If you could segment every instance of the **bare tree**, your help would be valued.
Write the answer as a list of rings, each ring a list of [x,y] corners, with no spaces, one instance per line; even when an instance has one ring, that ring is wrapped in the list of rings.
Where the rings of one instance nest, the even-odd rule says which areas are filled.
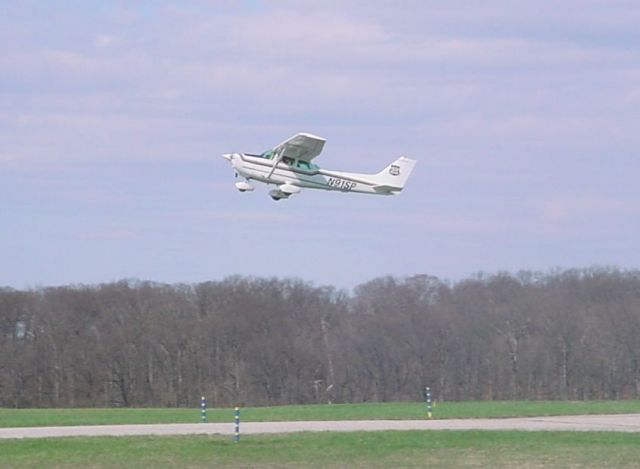
[[[20,291],[0,287],[0,406],[196,406],[201,395],[207,395],[213,405],[380,401],[420,399],[423,386],[430,385],[439,399],[627,398],[640,396],[640,272],[611,269],[578,269],[545,273],[482,274],[451,284],[427,275],[376,278],[357,287],[352,294],[329,287],[318,287],[297,279],[235,277],[193,285],[174,285],[128,280],[98,285],[76,285]]]

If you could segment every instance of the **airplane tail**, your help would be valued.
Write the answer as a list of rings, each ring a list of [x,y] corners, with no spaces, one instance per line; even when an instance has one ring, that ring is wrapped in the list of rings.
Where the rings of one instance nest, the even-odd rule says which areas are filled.
[[[375,190],[380,192],[387,193],[399,192],[403,189],[416,164],[416,160],[401,156],[391,164],[375,175],[373,177],[377,184],[374,187]]]

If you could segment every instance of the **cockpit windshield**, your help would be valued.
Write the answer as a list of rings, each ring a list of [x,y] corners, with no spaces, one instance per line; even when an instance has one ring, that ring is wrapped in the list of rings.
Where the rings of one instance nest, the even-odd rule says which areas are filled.
[[[271,149],[264,152],[260,155],[261,158],[270,159],[272,159],[274,155],[274,151],[275,150]]]

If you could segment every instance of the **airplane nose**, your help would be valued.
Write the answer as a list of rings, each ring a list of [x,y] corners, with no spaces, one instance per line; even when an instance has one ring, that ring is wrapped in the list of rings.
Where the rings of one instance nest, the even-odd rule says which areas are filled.
[[[233,154],[229,153],[225,154],[223,154],[222,157],[227,160],[229,161],[233,160],[232,159]]]

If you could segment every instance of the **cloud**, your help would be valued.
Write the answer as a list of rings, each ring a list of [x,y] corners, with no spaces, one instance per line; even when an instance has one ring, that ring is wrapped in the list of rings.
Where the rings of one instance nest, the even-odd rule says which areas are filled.
[[[632,200],[595,195],[580,197],[571,196],[548,199],[538,204],[532,219],[536,225],[536,231],[551,240],[558,242],[563,239],[569,239],[582,244],[597,243],[604,252],[617,249],[626,245],[633,239],[638,228],[637,220],[640,219],[640,204]],[[630,258],[626,259],[623,256],[615,262],[633,262]],[[603,239],[608,241],[603,244]]]
[[[639,216],[636,168],[639,144],[640,3],[582,0],[529,2],[419,1],[342,1],[304,2],[283,0],[276,3],[187,1],[172,5],[155,2],[97,5],[89,1],[50,5],[14,1],[0,16],[0,170],[8,225],[38,237],[32,241],[8,234],[8,245],[59,251],[66,258],[84,244],[88,270],[96,268],[95,253],[104,254],[100,240],[121,239],[108,245],[122,250],[121,272],[158,273],[139,269],[144,262],[152,267],[161,251],[176,278],[184,256],[172,258],[167,245],[178,246],[216,275],[238,264],[227,244],[214,241],[233,239],[259,256],[293,226],[298,241],[291,254],[308,253],[310,240],[319,258],[335,259],[335,249],[354,268],[341,274],[371,278],[393,264],[398,272],[430,268],[433,259],[455,276],[472,268],[493,269],[496,259],[554,264],[571,249],[578,262],[630,260],[626,247],[637,237]],[[406,191],[399,198],[387,199],[308,193],[286,205],[271,205],[264,191],[236,199],[230,170],[217,155],[227,151],[262,150],[303,129],[328,138],[322,166],[367,171],[382,168],[394,154],[404,153],[421,160]],[[25,279],[40,278],[41,265],[32,257],[23,259]],[[305,275],[332,279],[336,269],[327,261]],[[138,252],[137,234],[156,242],[134,260],[130,253]],[[68,243],[76,227],[85,227],[85,243]],[[604,240],[621,249],[603,250]],[[40,232],[45,214],[47,234]],[[264,273],[274,272],[265,261]]]
[[[573,197],[565,198],[557,198],[545,201],[539,204],[539,209],[544,221],[550,223],[565,223],[581,219],[589,218],[591,219],[596,218],[600,219],[621,216],[640,216],[640,202],[635,200],[617,199],[607,197],[589,196],[577,198]]]
[[[132,230],[121,228],[107,228],[98,230],[79,232],[75,234],[75,238],[84,241],[139,241],[143,239],[143,236]]]
[[[625,91],[622,99],[623,105],[627,106],[635,111],[638,109],[638,105],[640,105],[640,86],[635,86]]]
[[[115,38],[113,36],[106,34],[98,34],[95,38],[95,45],[102,48],[107,47],[113,43]]]
[[[284,222],[289,223],[295,220],[295,216],[288,214],[279,212],[271,211],[258,212],[257,211],[230,211],[226,212],[222,211],[205,211],[191,212],[187,215],[196,217],[203,220],[215,220],[233,222],[240,222],[245,221],[267,223],[280,223]],[[185,214],[184,213],[174,214],[182,218]]]
[[[132,148],[127,157],[135,158],[162,152],[175,129],[174,145],[202,138],[204,125],[210,123],[212,141],[227,140],[224,129],[245,127],[258,132],[285,132],[298,125],[364,129],[382,125],[396,133],[410,127],[432,133],[514,139],[529,135],[544,140],[602,135],[611,139],[620,125],[619,109],[629,113],[622,125],[623,138],[632,139],[628,131],[638,124],[638,115],[632,113],[637,96],[637,78],[628,71],[638,64],[638,54],[623,42],[600,43],[572,35],[577,23],[588,24],[597,17],[577,10],[577,20],[567,19],[548,4],[511,6],[460,2],[450,5],[414,2],[412,12],[384,2],[361,11],[361,3],[305,5],[283,3],[266,7],[232,7],[189,2],[178,7],[136,8],[116,8],[78,28],[86,43],[57,38],[53,41],[22,37],[22,47],[0,55],[0,68],[8,71],[2,81],[20,92],[0,95],[0,100],[18,137],[1,134],[11,142],[32,141],[48,127],[56,130],[51,139],[68,141],[75,139],[100,142],[105,151],[91,152],[96,158],[109,152],[121,158],[125,147]],[[73,157],[74,150],[89,154],[85,147],[71,143],[72,149],[53,144],[46,153],[60,159]],[[595,2],[591,9],[606,16],[608,24],[625,24],[626,18],[617,8],[612,13]],[[527,28],[486,31],[480,26],[510,20]],[[565,25],[566,35],[549,34],[543,24],[543,19]],[[57,13],[72,26],[74,12],[64,8]],[[261,147],[257,139],[246,144]],[[45,30],[46,40],[55,33]],[[159,144],[152,142],[154,130]]]

